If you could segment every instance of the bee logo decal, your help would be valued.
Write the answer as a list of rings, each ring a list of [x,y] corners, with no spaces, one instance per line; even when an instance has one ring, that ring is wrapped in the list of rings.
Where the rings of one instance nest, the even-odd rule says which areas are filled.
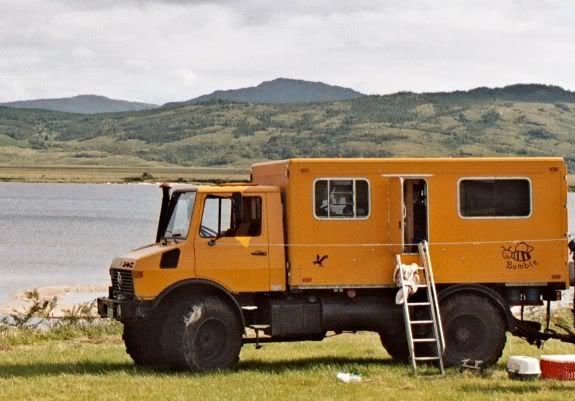
[[[509,259],[513,260],[517,262],[525,262],[529,261],[533,258],[531,254],[534,250],[533,247],[524,242],[519,242],[512,251],[512,246],[507,247],[503,247],[502,256],[505,259]]]

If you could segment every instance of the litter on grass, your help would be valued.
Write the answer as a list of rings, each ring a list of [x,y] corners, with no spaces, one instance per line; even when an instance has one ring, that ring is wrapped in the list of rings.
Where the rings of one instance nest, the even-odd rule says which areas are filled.
[[[337,378],[341,381],[345,383],[358,383],[362,380],[361,376],[355,374],[342,372],[338,372],[337,374]]]
[[[540,366],[539,362],[536,358],[525,356],[513,356],[509,358],[507,365],[507,370],[509,378],[513,379],[522,380],[535,380],[539,378],[541,374]]]

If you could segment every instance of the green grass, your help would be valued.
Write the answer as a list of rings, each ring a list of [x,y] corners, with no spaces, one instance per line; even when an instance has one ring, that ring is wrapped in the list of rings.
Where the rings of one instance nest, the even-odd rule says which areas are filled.
[[[575,353],[575,346],[549,341],[542,352],[516,338],[510,338],[504,356],[491,377],[477,377],[470,374],[461,374],[457,369],[449,370],[445,378],[413,377],[410,368],[393,362],[382,348],[376,335],[371,334],[341,335],[320,342],[269,344],[259,351],[249,344],[243,348],[240,363],[231,371],[200,374],[153,370],[134,367],[125,352],[119,335],[97,335],[93,333],[63,340],[48,339],[25,345],[2,345],[0,350],[0,399],[5,400],[200,400],[301,400],[309,401],[332,400],[336,401],[355,400],[545,400],[572,399],[575,383],[551,381],[521,382],[508,380],[503,366],[509,355],[538,355],[546,353]],[[336,374],[340,371],[360,373],[364,381],[358,384],[345,384],[337,381]]]

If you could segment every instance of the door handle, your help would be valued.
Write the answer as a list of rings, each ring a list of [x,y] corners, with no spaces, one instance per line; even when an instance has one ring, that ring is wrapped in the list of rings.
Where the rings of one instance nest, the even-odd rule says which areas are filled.
[[[251,253],[251,255],[258,256],[266,256],[267,254],[267,252],[259,250],[257,251],[255,251]]]

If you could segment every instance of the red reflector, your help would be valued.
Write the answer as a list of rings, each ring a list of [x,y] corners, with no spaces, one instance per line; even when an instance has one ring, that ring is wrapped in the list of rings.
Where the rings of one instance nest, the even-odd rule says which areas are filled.
[[[133,271],[133,278],[143,278],[144,272],[142,271]]]
[[[552,279],[561,279],[561,275],[552,275]]]
[[[305,282],[311,282],[312,280],[311,278],[307,277],[305,278],[303,278],[302,281]]]

